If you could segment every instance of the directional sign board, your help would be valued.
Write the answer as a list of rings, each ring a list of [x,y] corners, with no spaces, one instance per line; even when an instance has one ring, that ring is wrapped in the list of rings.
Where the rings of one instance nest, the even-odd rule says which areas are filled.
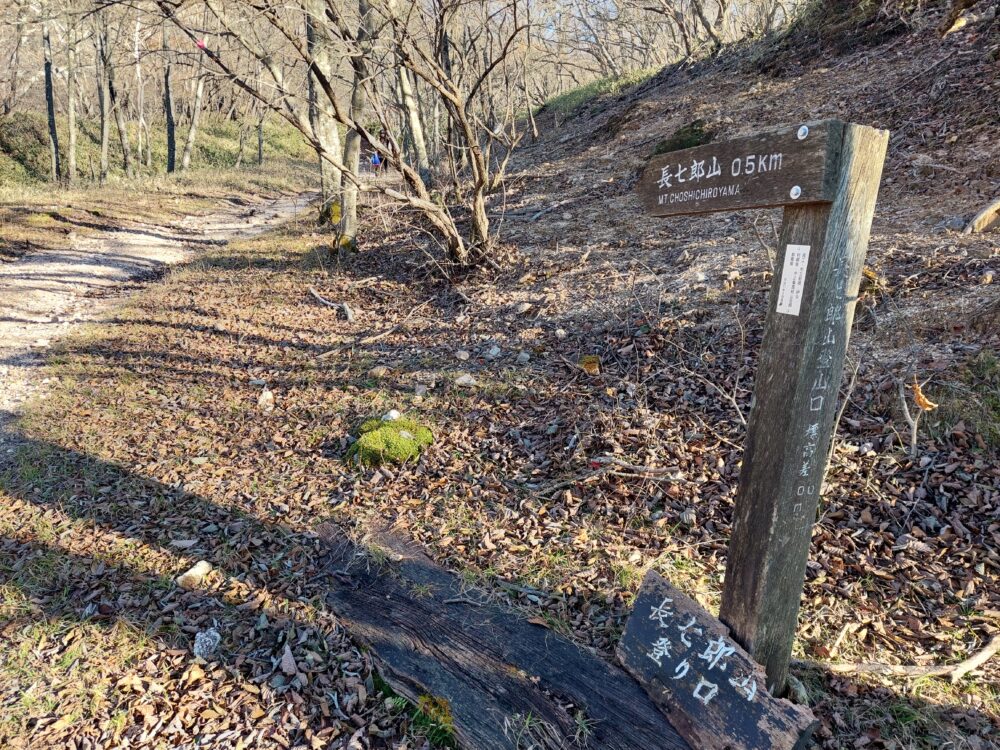
[[[618,657],[625,668],[638,679],[654,702],[666,713],[672,724],[693,747],[699,750],[784,750],[804,747],[817,723],[809,709],[771,695],[766,689],[764,669],[730,638],[728,628],[655,572],[650,572],[643,581],[618,649]]]
[[[836,185],[838,154],[842,140],[843,124],[838,121],[824,121],[771,131],[767,133],[710,144],[657,156],[650,160],[640,179],[638,190],[641,199],[649,214],[660,217],[728,210],[826,202],[832,202]]]

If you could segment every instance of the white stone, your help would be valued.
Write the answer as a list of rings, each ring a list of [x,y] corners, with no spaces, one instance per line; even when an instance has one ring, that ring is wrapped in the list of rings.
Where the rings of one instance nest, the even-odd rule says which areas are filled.
[[[262,410],[267,411],[273,410],[275,402],[275,398],[273,392],[265,387],[258,398],[258,405]]]
[[[193,652],[196,657],[210,662],[216,654],[221,643],[221,634],[214,626],[205,631],[198,632],[195,637]]]
[[[201,560],[184,573],[176,578],[176,582],[179,587],[189,590],[196,589],[213,570],[212,564],[204,560]]]

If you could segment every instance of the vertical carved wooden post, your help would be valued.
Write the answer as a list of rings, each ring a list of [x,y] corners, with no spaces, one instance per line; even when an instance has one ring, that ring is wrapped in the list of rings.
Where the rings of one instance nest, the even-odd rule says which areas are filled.
[[[827,468],[827,457],[834,427],[837,398],[889,133],[864,126],[845,124],[839,154],[830,149],[835,183],[831,203],[785,207],[776,272],[758,365],[719,618],[731,628],[733,635],[766,670],[769,690],[784,691],[818,498]]]

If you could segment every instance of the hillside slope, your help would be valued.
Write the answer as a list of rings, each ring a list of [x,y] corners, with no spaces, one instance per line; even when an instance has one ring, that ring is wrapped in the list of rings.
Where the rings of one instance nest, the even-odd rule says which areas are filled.
[[[654,568],[710,609],[718,605],[771,273],[765,250],[781,212],[759,211],[657,221],[643,216],[633,192],[637,171],[660,142],[699,116],[721,138],[802,119],[843,117],[894,131],[869,259],[871,273],[849,356],[860,367],[840,426],[813,538],[795,647],[796,673],[820,721],[821,748],[995,748],[1000,731],[1000,658],[957,681],[851,673],[850,664],[950,665],[981,651],[1000,629],[1000,328],[987,313],[998,299],[997,235],[962,237],[941,222],[970,213],[997,190],[996,28],[979,23],[940,41],[930,30],[864,36],[876,45],[795,60],[795,46],[745,47],[691,68],[670,69],[618,97],[596,100],[567,120],[542,112],[543,139],[517,154],[513,175],[492,206],[510,262],[443,283],[432,242],[404,209],[374,199],[364,207],[365,252],[340,254],[307,216],[264,236],[218,248],[122,305],[106,326],[60,344],[41,372],[52,389],[15,426],[21,443],[0,474],[0,618],[7,618],[0,667],[0,745],[219,743],[259,748],[342,745],[389,750],[450,744],[439,712],[412,712],[382,691],[369,651],[351,642],[328,599],[330,561],[314,530],[327,519],[358,538],[391,523],[480,592],[611,658],[643,573]],[[393,409],[429,427],[435,440],[417,460],[400,466],[362,467],[346,461],[360,425]],[[897,387],[916,376],[939,408],[923,419],[912,456]],[[222,660],[195,671],[188,653],[209,625],[220,631]],[[216,569],[192,591],[172,579],[203,559]]]

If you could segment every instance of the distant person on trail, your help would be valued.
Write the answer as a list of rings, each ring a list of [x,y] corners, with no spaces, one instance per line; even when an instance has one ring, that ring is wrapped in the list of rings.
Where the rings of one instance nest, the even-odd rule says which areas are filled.
[[[379,153],[376,151],[372,153],[371,160],[372,167],[374,172],[379,173],[381,169],[383,161]]]

